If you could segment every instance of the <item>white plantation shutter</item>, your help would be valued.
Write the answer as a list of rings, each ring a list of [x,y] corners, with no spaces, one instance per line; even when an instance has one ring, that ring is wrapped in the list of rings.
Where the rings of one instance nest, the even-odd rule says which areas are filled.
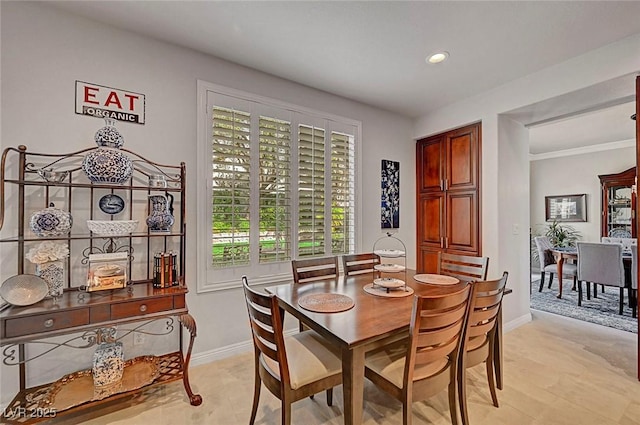
[[[355,243],[354,239],[355,215],[354,136],[335,132],[331,132],[331,211],[332,233],[332,247],[331,251],[333,255],[349,253],[354,251]]]
[[[261,116],[259,123],[260,138],[259,145],[259,162],[260,166],[259,185],[259,214],[260,218],[259,241],[259,262],[264,263],[291,260],[291,132],[291,122]]]
[[[325,254],[325,130],[314,126],[300,125],[298,129],[298,251],[298,257],[320,256]]]
[[[355,186],[356,142],[361,129],[358,122],[238,91],[211,85],[200,98],[202,115],[207,118],[206,126],[199,113],[199,136],[206,135],[207,148],[201,147],[199,153],[199,172],[211,172],[211,180],[198,178],[198,227],[211,225],[211,233],[198,231],[198,263],[208,265],[198,276],[198,291],[236,287],[240,285],[238,276],[248,274],[257,285],[291,279],[291,259],[353,253],[356,248]],[[210,196],[211,202],[201,202]]]
[[[212,149],[212,201],[213,205],[212,224],[212,262],[215,267],[222,267],[249,264],[249,233],[250,205],[250,150],[251,146],[250,129],[250,113],[218,107],[213,107]]]

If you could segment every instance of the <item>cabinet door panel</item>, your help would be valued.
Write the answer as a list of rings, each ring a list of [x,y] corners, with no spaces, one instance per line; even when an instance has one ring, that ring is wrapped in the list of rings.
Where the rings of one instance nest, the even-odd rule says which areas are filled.
[[[444,162],[445,150],[442,136],[435,138],[423,139],[417,143],[417,165],[416,169],[419,183],[418,188],[419,192],[426,192],[441,191],[444,177]]]
[[[434,245],[438,248],[441,248],[441,241],[444,236],[444,227],[443,223],[444,209],[444,196],[441,192],[440,194],[424,195],[420,197],[418,207],[418,246],[429,245]]]
[[[451,251],[478,252],[478,214],[477,195],[475,191],[464,191],[466,192],[447,193],[447,237],[446,250]]]
[[[438,261],[440,249],[436,250],[428,248],[420,248],[419,251],[417,269],[417,273],[437,273],[438,269]]]
[[[476,188],[477,184],[477,164],[478,126],[473,126],[454,132],[451,136],[447,137],[447,190],[464,190]]]

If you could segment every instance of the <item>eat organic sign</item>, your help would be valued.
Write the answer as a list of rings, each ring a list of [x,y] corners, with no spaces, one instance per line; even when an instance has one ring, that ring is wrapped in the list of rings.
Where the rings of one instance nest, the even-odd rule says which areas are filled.
[[[111,119],[121,121],[140,124],[145,124],[145,95],[138,93],[123,90],[80,81],[76,81],[76,93],[75,112],[79,114]]]

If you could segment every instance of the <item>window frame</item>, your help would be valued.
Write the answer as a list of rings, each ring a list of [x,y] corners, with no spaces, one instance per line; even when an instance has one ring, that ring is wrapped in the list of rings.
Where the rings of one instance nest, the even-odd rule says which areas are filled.
[[[354,134],[354,247],[355,253],[362,245],[360,187],[362,122],[274,99],[203,81],[197,80],[197,145],[196,211],[196,236],[197,292],[200,293],[241,287],[240,275],[245,274],[251,277],[252,286],[276,283],[284,283],[292,281],[291,266],[283,267],[281,262],[266,264],[252,264],[248,266],[219,269],[213,268],[211,264],[211,195],[212,191],[211,168],[211,123],[210,96],[222,96],[235,98],[242,102],[254,102],[263,105],[266,109],[273,108],[292,112],[291,126],[297,133],[298,120],[294,115],[298,113],[312,118],[312,123],[323,122],[325,133],[331,137],[332,132]],[[298,212],[297,205],[292,205],[292,232],[296,231],[298,224]],[[291,177],[292,191],[297,191],[297,170],[294,170]],[[297,258],[297,246],[292,251],[293,258]],[[331,221],[330,206],[329,206],[329,233]],[[250,207],[257,209],[257,204]],[[303,125],[309,124],[305,121]]]

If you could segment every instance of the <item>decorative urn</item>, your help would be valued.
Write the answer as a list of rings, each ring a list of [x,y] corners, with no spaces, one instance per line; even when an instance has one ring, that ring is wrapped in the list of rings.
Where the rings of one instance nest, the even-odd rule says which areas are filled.
[[[91,182],[100,183],[110,183],[121,184],[127,181],[131,177],[133,170],[133,165],[131,159],[124,153],[119,150],[124,145],[124,139],[117,129],[115,128],[113,120],[105,119],[106,125],[97,131],[95,135],[95,139],[98,149],[88,153],[83,160],[81,168]]]

